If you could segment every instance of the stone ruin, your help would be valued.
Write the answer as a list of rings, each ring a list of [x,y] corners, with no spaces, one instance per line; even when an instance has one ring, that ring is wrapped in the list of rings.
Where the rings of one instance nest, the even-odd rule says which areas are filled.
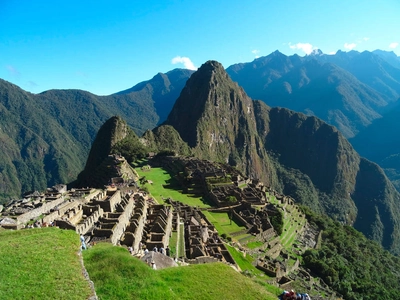
[[[157,160],[157,163],[163,167],[177,174],[177,178],[183,187],[183,189],[186,193],[197,194],[202,194],[219,207],[224,207],[245,201],[255,205],[264,205],[267,201],[265,194],[267,189],[259,180],[246,178],[241,172],[228,165],[194,158],[172,157],[166,157],[161,160]],[[234,197],[237,200],[233,202],[226,199]]]
[[[183,204],[177,201],[173,201],[172,199],[168,199],[168,203],[172,205],[176,214],[176,220],[184,223],[185,251],[185,262],[192,264],[216,262],[220,261],[236,265],[236,264],[226,247],[218,235],[218,233],[212,224],[207,219],[201,210],[188,205]]]
[[[185,262],[193,264],[222,261],[231,264],[235,262],[213,226],[207,219],[201,210],[169,199],[169,205],[159,205],[135,185],[127,184],[120,177],[111,178],[112,187],[106,190],[86,188],[67,191],[66,186],[60,185],[47,189],[46,194],[31,193],[23,199],[14,201],[5,207],[0,218],[1,225],[6,228],[21,229],[28,221],[36,220],[42,224],[54,224],[62,228],[74,230],[85,237],[88,242],[106,241],[132,248],[134,253],[142,253],[143,249],[164,248],[169,245],[172,232],[179,230],[179,224],[184,223],[184,252],[180,256]],[[257,259],[257,267],[271,276],[281,278],[298,267],[299,261],[289,257],[277,260],[280,256],[284,257],[280,240],[268,218],[278,212],[276,206],[268,204],[267,191],[282,204],[294,204],[294,200],[265,187],[257,180],[251,180],[246,178],[236,170],[214,163],[188,158],[168,158],[164,163],[179,173],[178,180],[186,186],[186,191],[206,194],[219,207],[219,211],[229,212],[236,223],[243,225],[246,229],[236,234],[251,233],[255,239],[264,243],[260,248],[265,256]],[[309,247],[314,247],[318,234],[311,228],[305,230],[304,239],[298,242]],[[209,192],[207,182],[208,178],[230,178],[231,181],[215,186]],[[236,204],[226,203],[227,196],[233,196],[237,200]],[[289,260],[296,262],[289,265]],[[253,205],[258,205],[259,209],[254,208]]]
[[[144,229],[146,224],[147,216],[147,212],[149,204],[149,200],[148,202],[143,195],[139,193],[135,193],[133,197],[135,206],[134,207],[134,211],[131,217],[124,233],[121,239],[121,244],[122,244],[128,247],[132,247],[134,252],[135,253],[139,252],[142,248],[142,242]]]
[[[153,205],[148,208],[148,212],[146,224],[144,230],[144,242],[146,245],[147,249],[151,250],[155,247],[159,248],[165,248],[169,245],[169,241],[172,231],[172,218],[173,216],[171,207],[163,205]]]

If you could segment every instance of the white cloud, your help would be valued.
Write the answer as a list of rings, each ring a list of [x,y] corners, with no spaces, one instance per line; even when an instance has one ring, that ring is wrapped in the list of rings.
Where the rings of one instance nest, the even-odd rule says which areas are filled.
[[[332,51],[327,54],[331,55],[335,55],[336,53],[336,51]]]
[[[317,48],[313,46],[309,43],[298,43],[294,45],[293,46],[290,42],[289,45],[289,47],[292,49],[299,49],[303,51],[304,53],[308,55],[311,54],[314,49],[318,49]]]
[[[389,48],[394,49],[400,44],[397,42],[392,42],[391,44],[390,42]]]
[[[175,64],[182,63],[186,69],[193,70],[197,70],[197,66],[196,68],[193,63],[190,59],[191,58],[186,57],[176,56],[171,61],[172,64]]]
[[[358,44],[353,43],[347,44],[349,43],[345,43],[344,46],[345,49],[350,50],[354,49],[357,45]]]
[[[363,40],[365,41],[367,41],[371,38],[367,37],[364,37]]]
[[[259,58],[261,56],[257,55],[260,53],[260,50],[255,49],[251,51],[255,56],[255,58]]]

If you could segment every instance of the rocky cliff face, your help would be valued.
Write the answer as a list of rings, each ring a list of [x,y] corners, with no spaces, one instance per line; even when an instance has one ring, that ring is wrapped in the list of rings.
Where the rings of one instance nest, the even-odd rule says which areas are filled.
[[[110,177],[114,177],[117,175],[109,176],[102,176],[102,174],[108,170],[104,166],[104,162],[107,161],[109,155],[114,145],[121,141],[126,137],[127,137],[131,130],[128,126],[126,122],[119,117],[114,116],[108,120],[102,125],[97,134],[89,153],[85,168],[79,175],[77,185],[80,186],[101,186],[108,183],[97,179],[105,177],[107,181]]]
[[[265,149],[275,160],[281,189],[288,194],[319,211],[330,215],[350,225],[354,222],[357,210],[350,195],[354,190],[360,159],[359,155],[354,151],[349,143],[338,130],[315,117],[311,117],[282,108],[270,108],[260,101],[255,101],[256,118],[258,122],[258,133],[262,137]]]
[[[400,253],[399,223],[400,217],[399,207],[400,197],[379,167],[361,158],[338,130],[315,117],[311,117],[286,109],[269,107],[261,101],[252,101],[237,84],[231,80],[221,65],[214,61],[209,61],[191,76],[165,123],[175,128],[185,142],[191,147],[194,154],[200,158],[214,160],[231,164],[243,171],[249,176],[259,178],[268,185],[286,194],[293,196],[298,202],[306,204],[318,211],[329,215],[364,232],[367,236],[376,240],[395,253]]]
[[[271,165],[268,161],[268,156],[262,146],[262,142],[257,133],[254,112],[253,102],[237,84],[231,81],[221,64],[215,61],[209,61],[203,64],[197,72],[193,74],[182,91],[165,123],[175,128],[181,136],[184,141],[188,143],[195,155],[201,158],[227,163],[243,170],[250,176],[264,179],[269,182],[276,177],[272,172]]]

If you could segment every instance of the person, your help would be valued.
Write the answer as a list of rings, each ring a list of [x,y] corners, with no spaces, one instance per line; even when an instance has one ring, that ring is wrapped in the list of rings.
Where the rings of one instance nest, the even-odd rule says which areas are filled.
[[[279,297],[280,300],[311,300],[311,299],[308,294],[304,294],[296,293],[292,290],[290,291],[284,291]]]
[[[128,250],[131,255],[133,255],[133,249],[131,245],[129,248],[128,246]]]
[[[303,293],[297,293],[297,300],[311,300],[311,299],[307,293],[301,294]]]
[[[83,235],[81,234],[80,236],[81,246],[83,250],[86,250],[87,248],[85,243],[85,239]]]
[[[158,251],[162,254],[166,254],[164,252],[164,248],[162,246],[159,250],[161,251]]]
[[[170,254],[170,249],[168,245],[167,246],[165,250],[166,250],[166,254],[169,258]]]
[[[157,246],[154,246],[153,250],[154,252],[158,252],[158,250]]]
[[[157,270],[156,265],[154,261],[151,262],[152,268],[152,269],[156,270],[156,268]]]
[[[146,254],[150,251],[146,248],[145,247],[144,254]]]

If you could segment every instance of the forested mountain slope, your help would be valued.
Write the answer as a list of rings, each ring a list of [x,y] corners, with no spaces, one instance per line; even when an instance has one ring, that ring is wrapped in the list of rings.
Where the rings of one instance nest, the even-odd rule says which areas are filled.
[[[90,148],[98,130],[103,123],[112,116],[118,115],[124,118],[127,122],[138,134],[142,134],[145,130],[154,128],[160,120],[157,110],[166,111],[186,81],[192,71],[177,69],[165,74],[160,73],[150,80],[142,83],[127,91],[107,96],[98,96],[82,90],[52,90],[37,94],[32,94],[24,91],[17,86],[0,79],[0,137],[2,153],[0,160],[0,202],[13,198],[20,197],[21,193],[32,190],[41,190],[58,183],[67,183],[76,179],[79,172],[83,170]]]

